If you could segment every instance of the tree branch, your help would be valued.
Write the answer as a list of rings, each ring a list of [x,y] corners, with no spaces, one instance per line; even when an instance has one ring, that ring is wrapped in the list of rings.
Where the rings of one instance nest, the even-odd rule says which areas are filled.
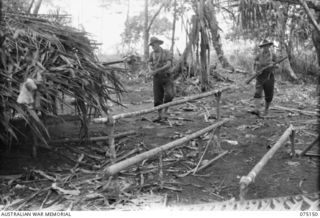
[[[165,3],[163,3],[156,12],[151,19],[148,25],[147,30],[148,31],[150,31],[152,25],[155,19],[158,15],[162,9],[164,7]]]
[[[299,0],[299,1],[305,10],[308,16],[316,30],[317,30],[318,34],[320,34],[320,28],[316,21],[311,13],[309,8],[305,1],[303,0]]]
[[[313,9],[317,11],[320,11],[320,4],[316,2],[318,1],[316,0],[317,1],[311,0],[306,0],[305,2],[308,6],[308,7]],[[300,4],[300,0],[274,0],[272,1],[277,1],[285,3],[294,4]]]
[[[33,5],[34,5],[34,1],[36,0],[32,0],[32,2],[31,2],[27,11],[27,14],[31,14],[31,10]]]
[[[306,5],[307,3],[308,7],[313,9],[317,11],[320,11],[320,2],[319,4],[318,0],[306,0]],[[297,5],[300,4],[299,0],[270,0],[273,1],[277,1],[283,3],[293,4]],[[235,7],[239,7],[240,1],[235,1],[231,2],[229,5],[225,5],[232,8]]]

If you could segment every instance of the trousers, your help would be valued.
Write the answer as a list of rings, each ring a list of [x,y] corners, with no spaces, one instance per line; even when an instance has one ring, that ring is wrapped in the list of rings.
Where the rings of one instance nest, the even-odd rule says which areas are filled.
[[[174,85],[173,80],[170,74],[168,73],[162,73],[158,75],[155,75],[153,78],[153,83],[154,101],[154,105],[155,107],[164,103],[170,102],[173,100],[174,96]]]
[[[263,72],[262,76],[261,77],[257,77],[256,83],[255,90],[254,98],[262,98],[262,92],[264,92],[266,102],[269,103],[272,101],[274,93],[274,86],[275,80],[274,75],[272,71],[270,72],[266,71],[268,72]]]

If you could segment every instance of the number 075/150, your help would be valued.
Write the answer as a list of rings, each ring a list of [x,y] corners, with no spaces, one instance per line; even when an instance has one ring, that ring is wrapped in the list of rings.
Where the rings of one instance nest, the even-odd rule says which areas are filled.
[[[300,212],[300,216],[310,217],[308,216],[312,217],[311,216],[315,217],[313,216],[318,216],[318,212]]]

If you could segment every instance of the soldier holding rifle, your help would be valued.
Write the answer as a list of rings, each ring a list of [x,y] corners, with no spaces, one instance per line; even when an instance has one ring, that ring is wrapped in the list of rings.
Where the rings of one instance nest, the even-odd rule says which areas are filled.
[[[262,96],[262,92],[264,92],[265,100],[265,106],[264,115],[267,115],[271,103],[273,98],[275,78],[274,77],[274,71],[278,63],[282,61],[276,61],[276,57],[274,53],[271,52],[270,47],[274,44],[265,39],[259,46],[260,50],[259,54],[256,56],[253,67],[257,73],[247,81],[248,85],[252,79],[256,78],[256,82],[254,98],[255,109],[250,112],[260,117],[260,108]]]
[[[172,58],[173,60],[172,54],[167,50],[160,47],[164,42],[156,37],[151,37],[149,45],[151,46],[153,50],[150,55],[148,63],[149,71],[150,75],[153,76],[153,81],[154,103],[155,107],[162,104],[167,103],[173,100],[174,96],[174,85],[172,77],[170,70],[172,63]],[[168,108],[158,110],[158,118],[155,119],[154,122],[159,122],[164,120],[167,118],[168,114],[167,115]]]

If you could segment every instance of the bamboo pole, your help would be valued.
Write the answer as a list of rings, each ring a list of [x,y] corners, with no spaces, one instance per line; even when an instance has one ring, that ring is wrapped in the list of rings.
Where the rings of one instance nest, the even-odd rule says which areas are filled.
[[[320,134],[308,147],[307,145],[307,149],[306,147],[299,155],[300,157],[306,154],[306,152],[310,150],[317,142],[319,143],[320,138]]]
[[[108,140],[110,149],[111,163],[114,164],[116,159],[116,154],[115,145],[114,141],[115,141],[114,133],[115,127],[115,120],[111,117],[113,116],[109,115],[109,122],[104,124],[106,125],[109,137]],[[106,156],[108,156],[107,153],[106,151]]]
[[[291,153],[292,157],[295,157],[295,147],[294,149],[295,145],[295,141],[294,143],[295,137],[295,130],[292,130],[292,132],[290,136],[291,146]]]
[[[220,108],[221,98],[222,92],[218,92],[215,94],[216,100],[216,102],[217,106],[216,104],[217,116],[217,121],[220,121],[221,117],[220,112]],[[219,154],[222,149],[221,150],[220,137],[220,127],[218,127],[214,134],[216,134],[216,140],[215,140],[214,140],[217,147],[217,150]],[[213,138],[215,139],[215,137]]]
[[[280,138],[272,147],[263,157],[255,166],[249,173],[247,176],[243,176],[240,181],[240,200],[244,200],[247,190],[248,185],[252,183],[255,179],[262,169],[273,156],[275,153],[288,138],[289,138],[293,131],[293,127],[290,123],[290,125],[282,135]]]
[[[303,114],[312,116],[316,116],[317,114],[317,112],[313,111],[307,111],[293,108],[289,108],[281,106],[273,106],[275,107],[271,107],[271,109],[278,110],[283,110],[291,112],[297,112]]]
[[[229,86],[219,90],[214,90],[196,95],[191,96],[175,101],[160,105],[159,106],[147,109],[134,112],[119,114],[112,116],[112,117],[115,121],[119,119],[138,116],[144,114],[150,113],[164,108],[168,107],[185,103],[189,101],[203,98],[216,94],[216,93],[225,91],[233,88],[233,86]],[[93,122],[98,123],[104,123],[108,122],[108,117],[105,117],[101,118],[97,118],[93,119]]]
[[[134,157],[129,158],[126,160],[119,162],[108,167],[104,169],[106,175],[112,176],[125,169],[146,159],[150,158],[162,152],[175,147],[184,143],[188,141],[214,129],[218,127],[231,120],[230,117],[229,119],[225,119],[205,128],[194,133],[174,141],[148,151],[140,154]]]
[[[196,172],[198,172],[203,169],[207,167],[215,161],[222,157],[228,153],[228,151],[224,151],[217,156],[204,165],[199,168],[200,169],[195,169],[194,172],[193,176]]]

